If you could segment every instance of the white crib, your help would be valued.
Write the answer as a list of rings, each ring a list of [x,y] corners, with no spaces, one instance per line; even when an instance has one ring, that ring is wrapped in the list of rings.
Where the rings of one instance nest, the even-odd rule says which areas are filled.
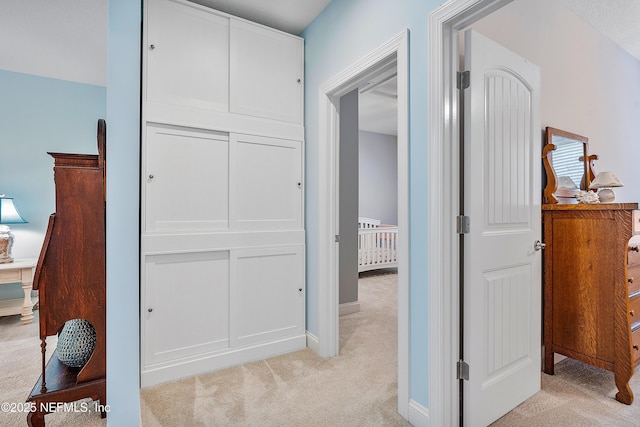
[[[361,272],[378,269],[385,268],[397,267],[398,226],[392,226],[382,225],[380,220],[363,217],[359,217],[358,258],[358,271]]]

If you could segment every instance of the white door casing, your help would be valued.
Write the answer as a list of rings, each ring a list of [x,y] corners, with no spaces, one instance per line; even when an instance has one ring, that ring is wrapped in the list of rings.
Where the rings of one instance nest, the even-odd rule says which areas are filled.
[[[464,237],[464,292],[463,355],[470,368],[469,381],[464,381],[463,408],[464,426],[488,425],[540,390],[541,334],[541,252],[534,250],[534,242],[541,237],[540,206],[541,202],[540,165],[541,141],[539,108],[540,72],[538,67],[473,30],[465,32],[465,70],[470,70],[470,87],[464,90],[464,213],[471,218],[470,232]]]
[[[337,220],[338,202],[337,150],[338,146],[339,110],[337,106],[339,98],[357,87],[395,58],[397,68],[398,112],[398,224],[399,228],[398,267],[398,412],[406,419],[409,415],[409,231],[408,131],[408,31],[404,30],[394,38],[321,85],[319,89],[319,139],[322,143],[319,154],[319,176],[327,179],[320,179],[318,195],[320,210],[318,232],[319,238],[318,271],[318,353],[323,357],[337,356],[339,350],[338,319],[338,278],[337,273],[338,245],[334,240],[339,231],[339,225]]]

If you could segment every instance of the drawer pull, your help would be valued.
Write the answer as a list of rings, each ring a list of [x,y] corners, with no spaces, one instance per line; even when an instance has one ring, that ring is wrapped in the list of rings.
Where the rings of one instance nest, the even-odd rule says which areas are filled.
[[[634,282],[634,278],[633,277],[629,277],[628,279],[628,283],[632,284]]]
[[[630,316],[634,317],[633,316],[635,315],[635,311],[634,310],[630,310]]]
[[[640,245],[638,245],[634,246],[628,247],[628,250],[633,252],[640,252]]]
[[[633,347],[633,349],[637,351],[639,350],[639,346],[636,344],[634,344]]]

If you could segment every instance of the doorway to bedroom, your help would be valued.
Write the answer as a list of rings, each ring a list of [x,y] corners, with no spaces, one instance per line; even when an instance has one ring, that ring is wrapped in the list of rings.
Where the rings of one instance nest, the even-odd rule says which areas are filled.
[[[342,236],[343,231],[351,230],[357,234],[357,210],[348,223],[339,218],[341,198],[346,192],[341,188],[340,161],[340,124],[345,122],[341,108],[341,98],[366,86],[368,81],[395,63],[397,78],[397,121],[398,125],[397,146],[397,220],[398,226],[397,249],[398,270],[397,279],[397,344],[394,354],[397,358],[397,409],[401,416],[407,419],[409,408],[409,283],[408,279],[409,267],[409,198],[408,171],[409,167],[408,142],[408,31],[405,30],[320,86],[319,110],[320,114],[319,136],[322,141],[319,157],[319,173],[326,178],[319,183],[320,204],[319,225],[319,311],[318,336],[315,342],[320,355],[324,357],[338,356],[340,352],[339,301],[339,278],[340,254],[344,252],[342,247],[346,241],[356,245],[356,261],[349,264],[357,271],[357,241]]]
[[[360,311],[361,305],[359,298],[359,275],[366,273],[370,276],[384,270],[397,271],[398,214],[397,95],[397,67],[394,61],[376,70],[375,74],[362,81],[358,87],[340,98],[339,153],[339,245],[340,249],[338,262],[339,280],[339,314],[343,316]]]
[[[397,389],[398,323],[397,287],[398,283],[398,173],[397,66],[394,60],[376,69],[375,73],[360,82],[357,87],[340,98],[339,107],[340,115],[338,161],[338,194],[339,247],[338,268],[339,292],[339,357],[353,357],[362,366],[370,367],[367,377],[375,380],[378,389],[388,394],[383,401],[397,401]]]

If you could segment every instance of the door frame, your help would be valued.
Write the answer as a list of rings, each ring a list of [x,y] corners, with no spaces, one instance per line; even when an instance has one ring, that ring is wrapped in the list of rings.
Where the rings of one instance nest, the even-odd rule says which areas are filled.
[[[338,167],[339,139],[339,100],[341,96],[353,90],[377,73],[380,67],[395,60],[397,69],[398,117],[397,151],[398,155],[398,225],[399,229],[398,266],[398,412],[403,418],[408,418],[409,396],[409,229],[408,124],[408,30],[405,30],[386,43],[321,85],[319,89],[319,174],[321,178],[319,184],[319,310],[318,351],[323,358],[337,356],[339,352],[339,294],[338,263],[339,249],[334,239],[339,233],[338,209],[339,185]]]
[[[428,371],[429,421],[431,425],[459,425],[459,382],[456,378],[456,365],[459,355],[460,323],[460,298],[458,285],[460,280],[459,245],[459,236],[456,232],[456,218],[459,212],[460,185],[459,150],[460,125],[459,104],[456,73],[459,69],[460,46],[459,31],[514,0],[451,0],[429,14],[428,64],[429,92],[429,104],[428,120],[429,126],[428,193],[429,216],[428,221],[428,331],[429,367]]]

